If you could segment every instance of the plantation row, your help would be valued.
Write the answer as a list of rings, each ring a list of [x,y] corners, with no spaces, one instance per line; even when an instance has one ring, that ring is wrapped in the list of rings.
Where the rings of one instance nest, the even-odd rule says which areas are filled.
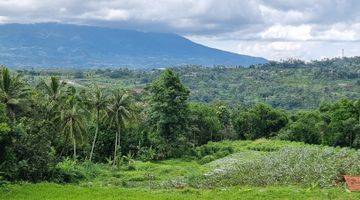
[[[212,141],[233,140],[255,140],[261,138],[278,139],[333,146],[360,148],[360,100],[352,100],[344,99],[334,103],[322,104],[318,109],[305,111],[291,112],[273,108],[265,104],[257,104],[253,106],[230,106],[222,101],[211,104],[189,102],[190,91],[181,82],[178,76],[168,68],[139,94],[120,88],[111,89],[94,84],[90,86],[78,85],[70,81],[66,82],[56,77],[49,77],[40,81],[11,74],[7,68],[2,68],[0,80],[0,181],[11,181],[20,180],[37,181],[46,180],[58,182],[74,182],[78,174],[68,170],[76,160],[91,163],[108,163],[116,167],[126,167],[131,170],[133,160],[150,161],[181,157],[196,158],[202,165],[236,152],[236,148],[230,147],[221,148],[215,152],[202,145]],[[236,170],[226,170],[219,173],[211,173],[205,181],[197,176],[191,176],[193,181],[185,184],[196,187],[204,184],[208,186],[222,184],[229,186],[246,183],[252,184],[251,180],[241,178],[247,173],[252,173],[253,180],[262,180],[266,182],[253,184],[260,185],[270,183],[298,183],[285,177],[294,178],[297,171],[287,172],[284,163],[293,163],[305,153],[304,166],[312,166],[307,164],[316,154],[320,160],[328,154],[339,156],[337,152],[310,149],[301,151],[290,149],[284,149],[274,154],[269,154],[265,157],[259,156],[241,166],[236,166]],[[317,178],[316,173],[324,174],[318,168],[309,175],[309,180],[319,180],[318,185],[325,186],[337,178],[329,176],[340,176],[340,166],[328,176]],[[328,166],[337,166],[338,160],[325,157],[324,163]],[[271,171],[279,173],[279,177],[271,180],[266,179]],[[359,160],[352,151],[345,156]],[[312,170],[290,165],[299,171]],[[299,183],[309,183],[305,176]],[[269,166],[262,174],[263,166]],[[349,168],[356,173],[358,169]],[[251,156],[258,154],[252,151]]]

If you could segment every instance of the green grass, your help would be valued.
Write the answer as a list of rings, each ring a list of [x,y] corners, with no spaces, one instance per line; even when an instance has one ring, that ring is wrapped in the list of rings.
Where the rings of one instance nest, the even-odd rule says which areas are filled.
[[[114,199],[124,199],[128,200],[137,199],[152,199],[156,200],[167,199],[197,199],[195,200],[204,199],[275,199],[360,199],[360,193],[351,193],[341,188],[323,189],[312,189],[292,187],[234,187],[226,189],[202,190],[192,189],[170,190],[131,189],[111,187],[83,187],[71,185],[61,185],[46,183],[40,184],[32,184],[10,185],[0,188],[0,200],[49,200],[72,199],[82,200],[97,199],[101,200]]]
[[[276,151],[282,148],[287,147],[296,147],[311,146],[309,145],[305,145],[304,143],[300,142],[293,142],[278,140],[259,139],[254,141],[248,140],[227,141],[227,140],[219,142],[209,142],[206,146],[228,147],[232,147],[235,151],[236,152],[242,152],[247,150],[262,151],[267,152],[272,151]]]
[[[130,165],[123,165],[118,168],[114,168],[107,164],[96,164],[88,162],[77,163],[68,159],[61,163],[60,167],[64,172],[75,175],[75,181],[71,184],[62,185],[51,183],[30,184],[26,183],[12,184],[0,186],[0,200],[5,199],[50,199],[154,199],[266,199],[360,199],[360,193],[351,193],[346,190],[343,180],[338,179],[343,173],[359,175],[360,169],[358,163],[360,152],[345,148],[334,148],[315,145],[307,145],[302,143],[260,139],[255,141],[232,141],[212,142],[200,148],[199,153],[203,156],[213,156],[217,158],[206,163],[201,163],[198,156],[181,159],[175,159],[153,162],[132,161]],[[224,149],[232,149],[230,154],[221,154]]]
[[[77,180],[77,184],[81,186],[102,186],[133,187],[149,187],[149,183],[154,187],[161,187],[162,183],[164,183],[176,179],[182,179],[192,175],[201,176],[205,171],[205,167],[204,167],[195,161],[189,161],[178,159],[172,159],[168,160],[153,162],[134,161],[131,165],[131,167],[125,165],[118,168],[114,168],[110,165],[104,164],[96,164],[87,162],[81,163],[76,163],[70,160],[61,163],[61,168],[70,174],[82,174],[78,177],[82,177]]]
[[[112,187],[135,188],[169,189],[190,187],[197,188],[211,188],[241,186],[275,186],[298,185],[304,187],[317,186],[322,188],[343,185],[342,174],[358,175],[360,171],[359,159],[360,153],[346,148],[334,148],[317,145],[307,145],[303,143],[261,139],[254,141],[232,141],[212,142],[196,150],[200,156],[181,159],[175,159],[153,162],[132,161],[130,165],[123,165],[118,168],[114,168],[107,164],[96,164],[88,162],[76,163],[70,160],[61,163],[61,168],[68,174],[75,174],[73,183],[86,187]],[[230,154],[222,154],[224,150],[232,149]],[[205,162],[204,158],[212,157]]]

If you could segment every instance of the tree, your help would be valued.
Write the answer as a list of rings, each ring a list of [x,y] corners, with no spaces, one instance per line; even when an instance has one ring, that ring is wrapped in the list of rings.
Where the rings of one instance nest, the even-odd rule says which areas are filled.
[[[46,83],[43,79],[38,86],[38,88],[42,89],[47,96],[48,96],[51,101],[56,102],[58,101],[61,95],[62,90],[66,84],[66,82],[62,81],[60,82],[59,78],[57,77],[52,76],[49,83]]]
[[[217,115],[216,109],[212,107],[205,104],[197,103],[190,103],[189,105],[190,115],[189,120],[190,118],[190,132],[192,133],[191,138],[193,142],[194,145],[201,145],[205,144],[209,141],[215,141],[220,139],[219,136],[219,131],[221,130],[222,126],[220,121]]]
[[[216,105],[217,115],[220,121],[222,128],[221,140],[224,139],[233,139],[233,135],[231,119],[231,115],[230,111],[227,106],[220,103],[221,104]]]
[[[328,119],[327,122],[328,125],[323,138],[323,143],[327,145],[338,146],[346,146],[351,147],[360,148],[360,101],[352,101],[347,99],[343,99],[339,101],[332,104],[326,105],[321,105],[320,111],[326,115]]]
[[[60,119],[56,116],[60,116],[61,112],[61,106],[63,105],[63,101],[65,101],[66,96],[63,95],[65,90],[66,82],[61,80],[57,77],[52,76],[48,82],[44,80],[40,81],[36,88],[41,91],[41,95],[37,95],[38,98],[35,101],[38,103],[35,105],[41,107],[43,117],[48,119],[49,123],[51,124],[52,128],[56,133],[62,131],[58,120]],[[55,145],[59,144],[59,140],[61,139],[60,135],[56,134],[57,135],[53,135],[53,140],[58,140],[52,142],[56,144]]]
[[[150,123],[152,128],[162,141],[158,146],[161,152],[165,157],[178,156],[183,153],[180,147],[185,144],[184,138],[188,128],[188,116],[189,114],[187,101],[190,92],[181,82],[178,76],[174,74],[172,70],[167,69],[150,85],[149,90],[151,94],[150,99]]]
[[[65,140],[70,139],[68,138],[72,139],[73,145],[73,156],[75,160],[76,158],[76,153],[77,143],[84,141],[83,140],[83,135],[85,132],[85,128],[84,126],[85,122],[85,118],[84,120],[85,112],[83,108],[82,110],[75,88],[71,87],[70,86],[66,99],[62,108],[60,118],[61,122],[62,132],[65,136]]]
[[[299,141],[311,144],[321,144],[322,140],[322,134],[324,131],[325,125],[321,115],[320,112],[312,111],[301,111],[303,112],[296,113],[296,114],[293,118],[292,116],[292,121],[284,130],[283,129],[279,135],[280,140],[281,139],[293,141]]]
[[[109,104],[107,107],[107,114],[109,118],[110,125],[114,126],[116,129],[115,139],[114,152],[114,159],[113,164],[116,165],[117,161],[117,152],[121,150],[121,131],[125,126],[125,121],[131,118],[132,114],[132,110],[131,105],[132,104],[131,100],[127,94],[119,90],[114,90],[110,99]]]
[[[254,140],[260,138],[268,138],[274,136],[279,130],[287,125],[288,119],[287,115],[283,111],[275,109],[265,104],[258,104],[248,110],[240,112],[236,117],[235,122],[235,130],[238,135],[238,138],[242,139],[242,138]]]
[[[89,159],[91,162],[93,155],[95,146],[99,130],[100,118],[100,112],[106,108],[108,101],[107,96],[103,93],[101,89],[99,89],[96,85],[96,87],[92,89],[89,93],[88,98],[84,98],[85,101],[90,109],[93,109],[95,112],[95,119],[96,127],[94,136],[91,148]]]
[[[19,75],[14,77],[11,77],[9,70],[7,68],[3,67],[1,70],[0,81],[0,99],[3,104],[5,104],[8,114],[9,118],[11,119],[13,123],[15,123],[16,117],[16,111],[24,108],[28,91],[21,79]]]

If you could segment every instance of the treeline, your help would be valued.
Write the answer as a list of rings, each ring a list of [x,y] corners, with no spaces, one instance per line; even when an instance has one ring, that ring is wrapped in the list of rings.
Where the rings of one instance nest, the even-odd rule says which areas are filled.
[[[142,93],[135,95],[130,91],[115,87],[102,87],[95,84],[88,86],[78,85],[53,77],[38,81],[11,74],[7,68],[2,68],[0,77],[0,180],[28,180],[33,181],[48,180],[66,182],[67,176],[57,166],[58,162],[70,157],[75,160],[110,163],[115,167],[121,164],[124,159],[134,158],[147,161],[194,155],[195,147],[205,144],[210,141],[267,138],[273,138],[334,146],[345,146],[360,149],[360,101],[344,100],[330,104],[324,104],[316,110],[295,112],[290,113],[261,103],[249,106],[229,104],[219,101],[208,104],[189,101],[191,91],[182,84],[178,75],[169,69],[162,71],[161,75],[148,84]]]
[[[252,66],[248,68],[228,68],[219,66],[211,68],[207,68],[199,66],[185,66],[172,69],[179,75],[181,82],[190,89],[191,93],[189,100],[204,103],[213,103],[219,101],[225,102],[234,106],[240,102],[245,106],[251,106],[257,103],[263,102],[277,108],[282,108],[287,110],[310,109],[315,109],[319,107],[322,102],[332,102],[343,98],[356,99],[360,99],[360,57],[353,57],[351,58],[340,58],[317,60],[309,62],[305,62],[300,60],[286,60],[279,62],[272,61],[268,63],[261,65]],[[82,84],[87,84],[94,79],[110,87],[117,85],[128,88],[142,88],[157,78],[161,73],[163,69],[156,69],[149,71],[135,70],[131,70],[124,68],[110,68],[108,69],[97,69],[80,71],[67,69],[57,70],[53,69],[49,70],[19,70],[19,73],[32,77],[55,76],[70,77]]]

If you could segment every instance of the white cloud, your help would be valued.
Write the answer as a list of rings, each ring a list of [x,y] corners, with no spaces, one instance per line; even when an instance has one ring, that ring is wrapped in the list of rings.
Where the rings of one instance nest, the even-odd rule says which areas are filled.
[[[304,41],[308,40],[312,38],[311,33],[312,29],[313,28],[309,25],[292,26],[286,25],[287,26],[280,25],[275,25],[270,27],[263,32],[261,34],[261,38],[267,40],[300,40]]]
[[[256,0],[247,1],[239,0],[151,0],[65,0],[59,1],[49,0],[0,0],[0,23],[10,23],[54,22],[75,23],[107,26],[112,27],[162,32],[174,32],[211,46],[236,52],[277,59],[284,57],[295,57],[307,59],[319,58],[323,56],[336,56],[341,48],[353,55],[359,54],[360,28],[360,1],[356,0]]]
[[[7,23],[8,21],[8,17],[4,16],[0,16],[0,24]]]
[[[79,18],[84,19],[88,19],[105,20],[111,20],[116,21],[120,20],[125,20],[129,19],[129,14],[126,10],[114,9],[110,9],[106,8],[108,9],[103,9],[98,11],[92,12],[86,12],[79,16]]]

